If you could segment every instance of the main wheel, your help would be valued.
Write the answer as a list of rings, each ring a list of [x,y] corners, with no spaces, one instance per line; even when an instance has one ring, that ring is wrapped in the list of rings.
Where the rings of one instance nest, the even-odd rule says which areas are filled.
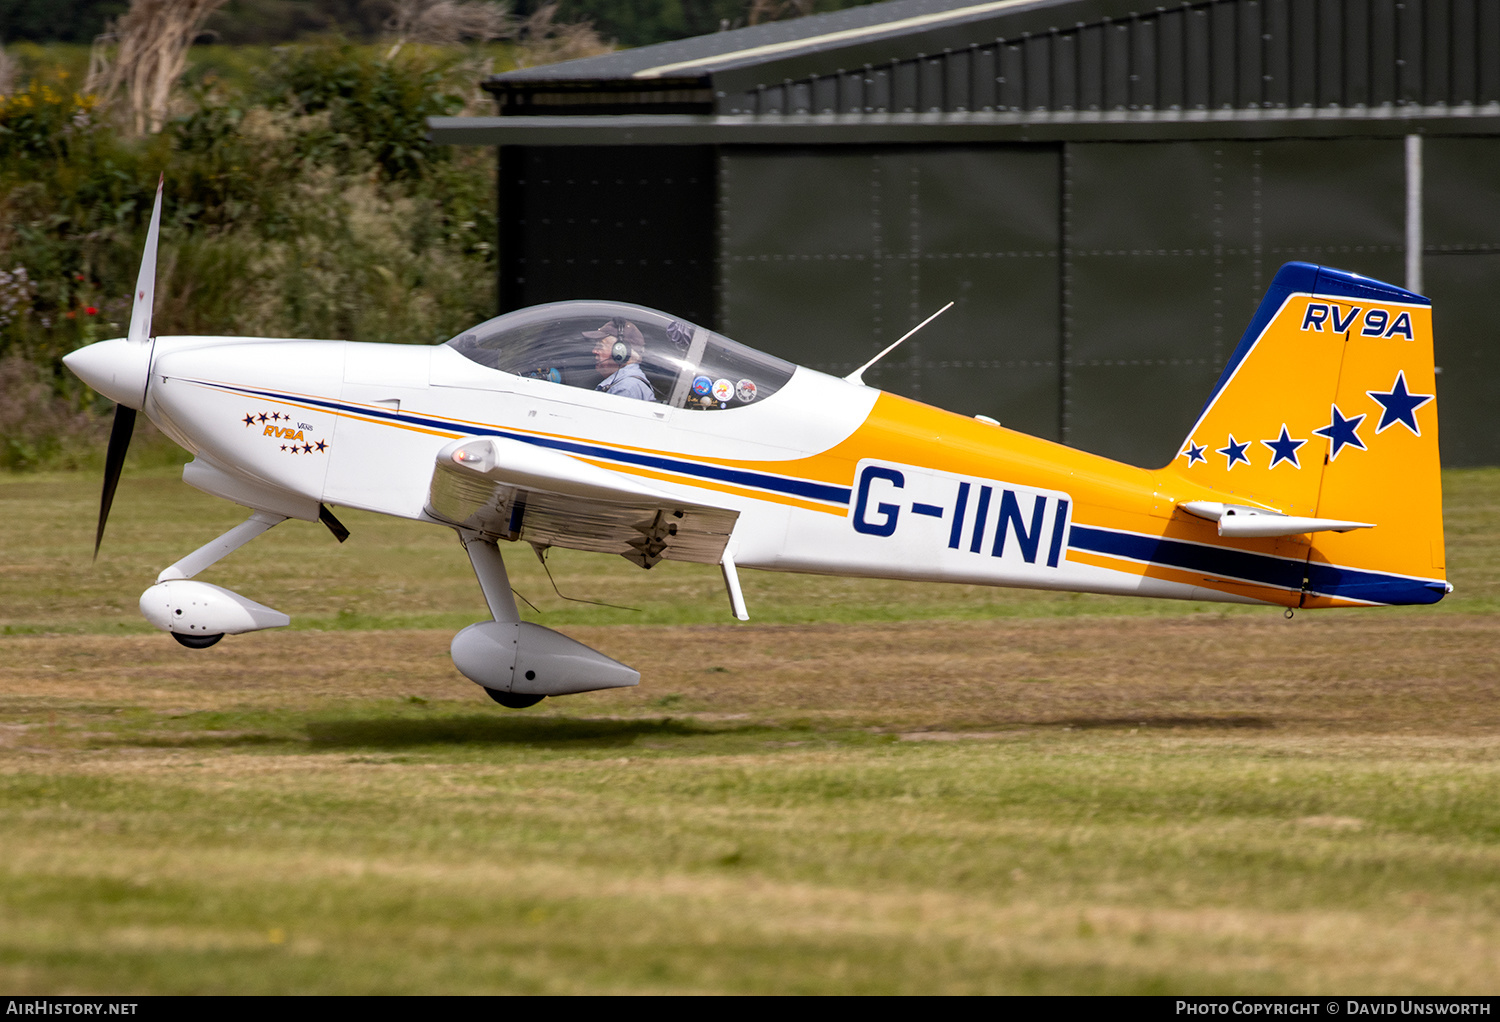
[[[213,646],[224,637],[224,633],[219,633],[208,635],[200,635],[179,633],[174,631],[170,633],[179,644],[192,649],[203,649]]]
[[[501,692],[484,687],[485,693],[494,701],[502,706],[513,709],[521,709],[531,707],[546,697],[541,695]]]

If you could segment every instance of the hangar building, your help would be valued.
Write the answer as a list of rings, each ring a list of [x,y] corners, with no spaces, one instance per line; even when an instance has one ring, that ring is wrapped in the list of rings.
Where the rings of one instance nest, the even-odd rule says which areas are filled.
[[[756,347],[834,373],[845,374],[951,299],[958,304],[865,377],[876,386],[1144,466],[1171,459],[1278,266],[1291,259],[1322,262],[1409,286],[1434,298],[1444,463],[1500,465],[1500,5],[1489,0],[1199,0],[1155,6],[1136,0],[902,0],[493,76],[496,117],[433,119],[435,140],[499,147],[499,302],[502,310],[580,296],[636,301],[702,322]]]

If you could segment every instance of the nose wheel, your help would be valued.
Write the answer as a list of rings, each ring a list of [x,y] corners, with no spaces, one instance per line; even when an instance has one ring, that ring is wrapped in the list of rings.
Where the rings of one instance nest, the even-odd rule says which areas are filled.
[[[208,635],[197,635],[171,632],[172,637],[182,646],[192,649],[205,649],[216,644],[224,637],[224,633],[220,633]]]
[[[488,688],[484,688],[485,693],[495,702],[507,708],[518,709],[528,708],[540,702],[545,696],[541,695],[501,692]]]

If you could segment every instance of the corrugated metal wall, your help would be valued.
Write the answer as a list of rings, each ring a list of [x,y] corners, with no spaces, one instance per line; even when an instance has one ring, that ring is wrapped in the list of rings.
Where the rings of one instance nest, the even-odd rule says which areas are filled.
[[[1434,301],[1434,329],[1437,360],[1441,450],[1445,465],[1500,465],[1500,139],[1490,138],[1428,139],[1424,144],[1424,290]]]
[[[1500,102],[1500,4],[1492,0],[1215,0],[1176,6],[1081,26],[1067,26],[824,74],[770,82],[723,97],[720,112],[761,114],[954,112],[1199,111],[1220,109],[1353,108],[1411,104],[1429,106]]]
[[[1112,143],[1068,145],[1066,150],[1066,356],[1063,379],[1065,442],[1152,468],[1171,459],[1280,265],[1293,260],[1321,262],[1400,284],[1404,275],[1404,160],[1401,140],[1340,139],[1327,141]]]
[[[1405,281],[1405,173],[1400,139],[1273,140],[924,147],[761,147],[511,150],[507,151],[502,273],[505,309],[565,298],[600,297],[639,301],[715,326],[739,340],[828,372],[844,375],[950,299],[957,305],[866,376],[871,384],[962,413],[988,415],[1018,429],[1148,467],[1170,459],[1280,264],[1294,259],[1325,263],[1398,283]],[[1450,466],[1500,463],[1500,319],[1495,296],[1500,274],[1500,138],[1449,138],[1426,142],[1425,291],[1434,299],[1443,457]]]
[[[697,322],[713,322],[715,160],[711,146],[514,147],[501,150],[499,180],[499,305],[501,311],[572,298],[624,300],[668,310]]]
[[[1020,430],[1054,439],[1059,436],[1059,147],[923,148],[811,150],[723,149],[720,162],[719,328],[743,342],[836,375],[846,375],[951,299],[956,305],[864,376],[870,384],[966,414],[988,414]]]
[[[1404,279],[1404,162],[1399,139],[1242,142],[1109,143],[927,150],[725,150],[720,160],[719,326],[733,337],[823,370],[843,375],[951,298],[960,304],[866,377],[875,385],[966,414],[985,413],[1019,429],[1138,464],[1155,467],[1171,459],[1278,267],[1291,259],[1326,263],[1399,283]],[[1429,290],[1436,301],[1444,455],[1452,465],[1500,462],[1495,387],[1500,371],[1492,292],[1500,270],[1500,141],[1450,140],[1431,144]]]

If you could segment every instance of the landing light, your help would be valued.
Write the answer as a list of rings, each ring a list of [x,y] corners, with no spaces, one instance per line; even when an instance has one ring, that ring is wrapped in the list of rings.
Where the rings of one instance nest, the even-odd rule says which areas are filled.
[[[461,447],[454,451],[451,457],[455,463],[469,469],[482,473],[489,471],[494,465],[492,449],[488,443],[474,445],[473,449],[467,446]]]

